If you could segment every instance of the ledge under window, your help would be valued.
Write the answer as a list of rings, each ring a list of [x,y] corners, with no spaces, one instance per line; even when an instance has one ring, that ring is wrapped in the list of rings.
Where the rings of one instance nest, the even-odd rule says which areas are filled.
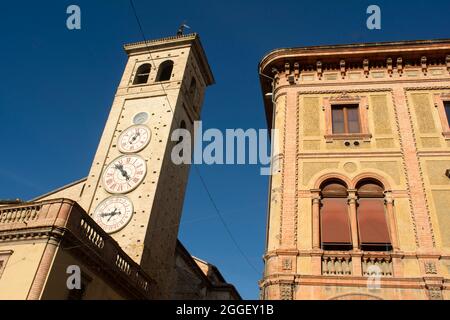
[[[372,135],[368,133],[354,133],[350,134],[328,134],[324,136],[326,140],[326,142],[331,142],[334,140],[355,140],[370,141],[372,137]]]

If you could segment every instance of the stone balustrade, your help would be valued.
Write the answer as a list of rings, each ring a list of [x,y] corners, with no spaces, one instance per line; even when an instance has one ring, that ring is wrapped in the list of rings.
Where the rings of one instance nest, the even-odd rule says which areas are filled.
[[[352,275],[352,257],[349,255],[324,255],[322,258],[322,275]]]
[[[393,276],[392,258],[389,255],[383,256],[364,255],[362,258],[362,272],[363,276],[384,276],[386,277]]]
[[[392,258],[389,254],[382,252],[355,252],[351,251],[347,252],[340,251],[332,252],[325,252],[322,255],[321,261],[322,275],[341,276],[374,276],[378,275],[382,277],[393,277],[393,265]]]

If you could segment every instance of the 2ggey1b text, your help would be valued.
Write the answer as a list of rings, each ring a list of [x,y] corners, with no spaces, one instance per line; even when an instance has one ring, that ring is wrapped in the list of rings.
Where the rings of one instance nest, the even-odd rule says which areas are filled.
[[[202,316],[206,318],[212,315],[219,315],[223,316],[230,315],[269,315],[269,316],[274,314],[274,305],[254,304],[256,305],[248,304],[232,304],[226,305],[222,304],[217,306],[190,306],[186,304],[181,305],[176,308],[176,315],[193,315]]]

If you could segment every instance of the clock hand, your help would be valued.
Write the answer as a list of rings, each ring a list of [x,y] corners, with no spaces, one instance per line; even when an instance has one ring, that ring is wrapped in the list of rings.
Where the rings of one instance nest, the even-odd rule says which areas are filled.
[[[138,130],[132,138],[130,142],[131,145],[140,135],[140,132]]]
[[[115,168],[120,171],[122,176],[126,178],[127,181],[131,179],[130,178],[127,172],[123,169],[123,165],[119,164],[115,164]]]
[[[102,217],[103,217],[115,215],[115,211],[117,210],[116,208],[114,211],[110,212],[104,212],[99,215]]]
[[[111,214],[108,220],[108,222],[110,221],[112,217],[118,214],[120,215],[121,213],[119,210],[118,212],[116,207],[113,212]]]

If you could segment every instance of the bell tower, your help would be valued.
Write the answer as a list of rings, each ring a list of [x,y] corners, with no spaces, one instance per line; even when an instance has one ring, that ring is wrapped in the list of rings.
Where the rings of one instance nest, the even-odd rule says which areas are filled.
[[[201,108],[206,87],[215,82],[197,33],[125,45],[124,49],[128,55],[128,60],[91,168],[80,203],[98,224],[115,239],[126,253],[138,263],[157,283],[156,293],[163,298],[169,297],[177,238],[189,168],[188,164],[176,165],[171,161],[172,148],[178,143],[171,140],[172,131],[179,128],[185,128],[193,134],[194,121],[199,120]]]

